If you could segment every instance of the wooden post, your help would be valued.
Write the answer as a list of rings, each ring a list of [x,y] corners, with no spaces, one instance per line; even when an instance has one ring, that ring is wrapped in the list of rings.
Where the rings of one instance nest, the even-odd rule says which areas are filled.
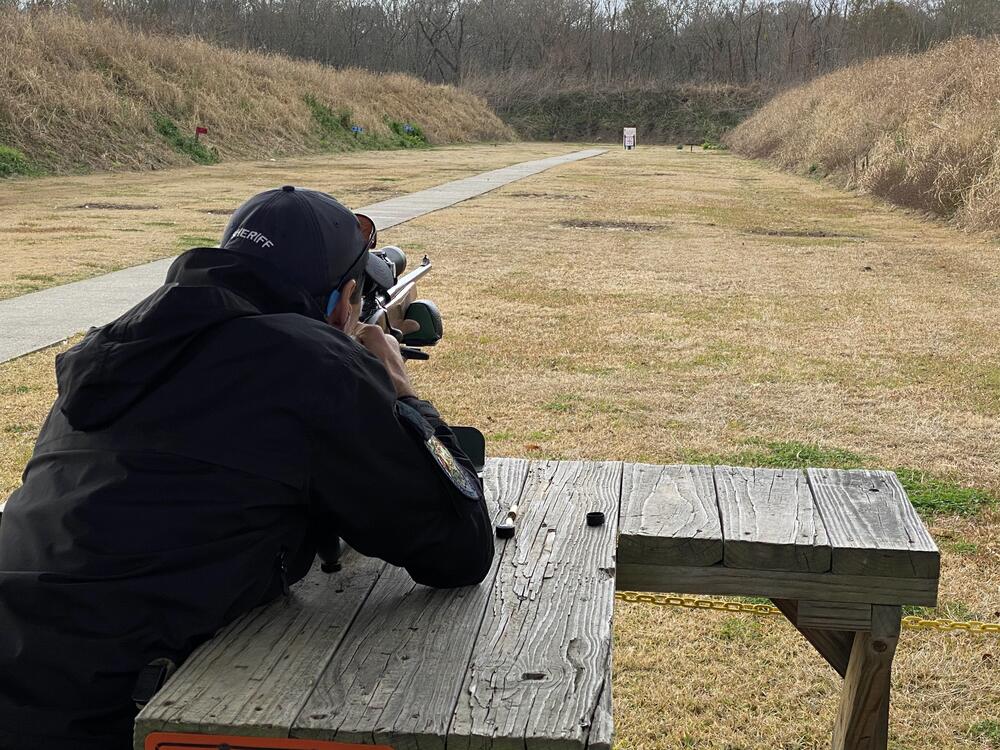
[[[832,750],[886,750],[888,741],[888,720],[892,661],[900,632],[901,610],[899,606],[873,605],[871,631],[856,632],[850,657],[838,714],[833,735]]]

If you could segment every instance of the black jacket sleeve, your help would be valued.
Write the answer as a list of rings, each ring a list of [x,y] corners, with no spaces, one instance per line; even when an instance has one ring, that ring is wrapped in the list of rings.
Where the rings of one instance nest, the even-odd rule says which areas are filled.
[[[479,584],[489,571],[494,554],[492,526],[480,483],[471,463],[458,446],[454,434],[429,402],[414,398],[398,400],[382,364],[358,346],[340,360],[335,383],[327,389],[331,396],[317,410],[311,493],[317,516],[329,519],[331,528],[325,533],[338,533],[347,543],[365,555],[378,557],[407,570],[416,582],[438,588]],[[441,443],[456,461],[451,471],[463,473],[457,479],[439,463],[427,442],[433,437]]]

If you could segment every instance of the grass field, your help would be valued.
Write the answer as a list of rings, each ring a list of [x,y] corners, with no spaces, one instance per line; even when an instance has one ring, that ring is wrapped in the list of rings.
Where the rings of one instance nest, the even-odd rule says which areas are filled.
[[[943,551],[940,616],[1000,620],[1000,516],[992,498],[1000,493],[1000,357],[995,340],[1000,253],[994,244],[851,194],[726,154],[643,147],[558,168],[386,232],[384,239],[432,256],[436,268],[420,292],[437,300],[445,314],[446,337],[429,362],[412,365],[418,391],[434,401],[449,419],[482,427],[493,455],[672,462],[717,461],[773,465],[879,466],[899,469]],[[808,749],[828,747],[840,680],[784,621],[620,604],[615,613],[615,706],[619,748]],[[890,748],[1000,748],[999,644],[995,637],[905,631],[899,647],[894,674]],[[54,393],[51,349],[0,366],[0,494],[13,487]],[[185,207],[172,232],[209,231],[182,223],[200,215]],[[196,195],[162,176],[164,193]],[[32,271],[52,273],[41,246]],[[232,203],[259,185],[233,185]]]
[[[575,150],[571,145],[513,144],[501,146],[452,146],[428,150],[361,152],[340,155],[225,164],[204,168],[138,173],[0,181],[0,209],[4,216],[0,229],[5,261],[0,269],[0,299],[174,255],[194,245],[217,243],[231,211],[255,192],[290,183],[327,191],[352,207],[366,205],[509,164]]]

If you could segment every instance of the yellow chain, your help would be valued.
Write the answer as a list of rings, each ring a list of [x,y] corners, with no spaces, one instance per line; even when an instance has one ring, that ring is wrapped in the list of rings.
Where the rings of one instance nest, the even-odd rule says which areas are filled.
[[[1000,623],[987,623],[979,621],[957,621],[943,618],[929,619],[916,616],[907,616],[902,619],[902,627],[909,629],[919,629],[943,631],[960,631],[1000,635]]]
[[[633,603],[646,603],[658,606],[673,606],[694,609],[744,613],[759,615],[778,615],[782,614],[778,608],[770,605],[711,599],[645,593],[630,591],[620,591],[615,594],[617,600]],[[911,615],[902,618],[902,628],[913,629],[945,631],[959,631],[1000,635],[1000,623],[988,623],[977,621],[958,621],[941,618],[926,618]]]
[[[675,606],[696,609],[702,609],[733,612],[742,612],[763,615],[782,614],[778,608],[769,605],[690,597],[685,597],[645,593],[629,591],[616,592],[616,598],[622,601],[637,603],[647,603],[659,606]]]

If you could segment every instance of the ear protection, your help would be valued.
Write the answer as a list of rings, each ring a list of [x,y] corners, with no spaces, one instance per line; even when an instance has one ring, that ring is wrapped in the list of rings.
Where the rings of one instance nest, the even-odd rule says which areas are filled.
[[[331,315],[338,302],[340,297],[340,293],[339,289],[335,289],[330,295],[326,308],[326,314],[327,319]]]

